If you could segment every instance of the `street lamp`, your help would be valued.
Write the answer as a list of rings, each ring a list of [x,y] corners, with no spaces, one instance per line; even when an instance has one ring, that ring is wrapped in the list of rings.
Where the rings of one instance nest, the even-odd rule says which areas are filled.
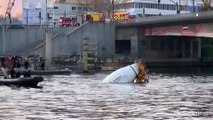
[[[2,26],[2,53],[4,56],[5,52],[5,45],[4,47],[5,39],[5,27],[4,29],[5,25],[4,27],[5,22],[3,17]],[[1,6],[0,6],[1,9],[3,7]]]
[[[0,6],[1,9],[3,7],[1,6]]]
[[[46,6],[45,11],[46,11],[45,14],[46,26],[47,29],[48,25],[47,26],[48,22],[47,11],[47,0],[44,2],[46,2],[45,5],[46,5],[45,8]]]
[[[114,5],[114,0],[111,1],[112,7],[112,13],[113,11],[112,15],[112,19],[114,22],[114,8],[115,10]]]
[[[192,1],[193,7],[193,12],[195,12],[195,0]]]

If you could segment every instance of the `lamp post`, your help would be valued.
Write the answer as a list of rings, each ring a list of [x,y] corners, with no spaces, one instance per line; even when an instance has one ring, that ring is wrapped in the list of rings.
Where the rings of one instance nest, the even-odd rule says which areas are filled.
[[[2,27],[2,54],[3,52],[3,38],[4,40],[3,33],[4,29],[3,28],[3,24]],[[3,7],[1,6],[0,6],[1,9]]]
[[[193,12],[195,12],[195,0],[193,0],[192,2],[193,6],[192,4],[193,8]]]
[[[2,29],[2,54],[5,54],[5,45],[4,47],[5,39],[5,30],[4,26],[5,27],[3,22]]]
[[[45,8],[46,14],[45,13],[46,22],[46,28],[49,26],[47,25],[48,23],[47,10],[47,0],[45,1],[46,3],[45,2],[46,6],[46,10]]]
[[[115,10],[114,5],[114,0],[111,1],[112,7],[112,19],[114,22],[114,8]]]
[[[2,53],[4,56],[5,52],[5,45],[4,47],[5,39],[5,18],[3,18],[2,25]],[[3,7],[1,6],[0,6],[1,9]]]
[[[179,1],[179,2],[175,2],[172,0],[169,1],[173,2],[176,6],[177,14],[180,14],[180,4],[180,0]]]
[[[28,13],[28,9],[26,9],[26,19],[27,29],[29,29],[29,20],[28,22],[29,17]]]

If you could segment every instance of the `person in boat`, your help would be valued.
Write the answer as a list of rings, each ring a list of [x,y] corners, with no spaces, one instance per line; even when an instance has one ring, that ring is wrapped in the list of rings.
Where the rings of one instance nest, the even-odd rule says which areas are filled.
[[[25,71],[27,70],[23,71],[23,72],[24,77],[31,77],[31,71],[29,70]]]
[[[25,70],[28,70],[29,65],[29,61],[26,59],[25,58],[24,64]]]
[[[20,78],[21,74],[18,70],[15,75],[15,78]]]
[[[138,60],[134,62],[138,64],[137,65],[139,68],[139,73],[135,80],[134,79],[134,83],[144,83],[148,82],[148,78],[149,80],[148,75],[148,70],[146,66],[144,61],[141,59]]]
[[[15,78],[15,74],[16,72],[14,68],[15,67],[10,66],[7,71],[7,73],[9,76],[9,78]]]
[[[41,66],[40,66],[42,71],[46,70],[45,69],[45,65],[44,60],[41,60]]]

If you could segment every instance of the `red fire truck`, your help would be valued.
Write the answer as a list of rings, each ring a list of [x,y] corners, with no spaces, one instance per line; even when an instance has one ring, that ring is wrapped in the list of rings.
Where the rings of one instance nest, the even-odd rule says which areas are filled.
[[[62,17],[59,21],[59,26],[62,27],[70,27],[71,26],[76,27],[80,25],[81,24],[77,23],[78,22],[74,19]]]
[[[70,27],[72,24],[72,22],[71,18],[67,18],[63,17],[59,20],[59,23],[60,27]]]

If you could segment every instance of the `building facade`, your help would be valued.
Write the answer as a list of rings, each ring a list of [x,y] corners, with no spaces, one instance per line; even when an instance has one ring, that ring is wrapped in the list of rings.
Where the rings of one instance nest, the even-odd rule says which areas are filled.
[[[123,0],[116,3],[115,3],[117,12],[118,11],[125,11],[130,13],[131,14],[135,14],[139,16],[139,17],[148,16],[164,15],[168,15],[180,13],[189,13],[195,11],[200,11],[201,7],[201,2],[198,1],[200,0],[195,0],[197,1],[193,3],[191,0]],[[193,11],[193,7],[194,5],[194,9]]]
[[[85,10],[85,7],[77,2],[74,0],[70,1],[62,0],[24,0],[22,2],[23,9],[22,22],[25,25],[44,25],[53,26],[57,25],[61,17],[76,17],[82,15],[82,11]]]

